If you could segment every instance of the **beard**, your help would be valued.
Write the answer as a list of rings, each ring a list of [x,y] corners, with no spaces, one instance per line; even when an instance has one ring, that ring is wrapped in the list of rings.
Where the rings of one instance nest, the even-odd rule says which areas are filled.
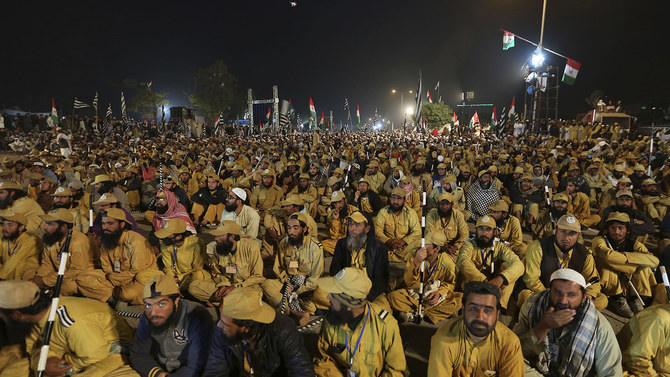
[[[564,210],[560,210],[557,208],[552,206],[551,208],[550,206],[550,212],[552,216],[556,219],[558,219],[567,213],[567,206]]]
[[[632,206],[626,206],[614,205],[613,208],[613,212],[619,212],[628,214],[630,218],[630,216],[632,212]]]
[[[227,240],[220,243],[217,242],[216,247],[216,253],[221,256],[225,256],[230,254],[232,251],[233,245],[234,244],[230,241]]]
[[[465,321],[466,328],[473,336],[480,337],[484,337],[491,333],[493,329],[486,323],[478,320],[474,320],[470,322]]]
[[[161,206],[156,205],[156,213],[161,214],[161,215],[166,213],[168,209],[168,207],[167,205]]]
[[[8,196],[4,199],[0,201],[0,209],[4,209],[2,210],[9,208],[13,203],[13,199],[12,199],[10,194],[8,194]]]
[[[491,183],[493,182],[489,181],[486,182],[480,181],[480,187],[485,190],[489,189],[491,185]]]
[[[348,310],[344,306],[338,311],[331,307],[326,314],[326,320],[331,324],[335,326],[342,325],[352,320],[353,320],[353,313]]]
[[[3,231],[3,238],[8,239],[6,240],[12,241],[16,240],[20,235],[21,234],[18,228],[15,231],[6,235],[5,236]]]
[[[304,193],[308,188],[308,186],[304,186],[304,187],[299,184],[297,187],[298,189],[298,193]]]
[[[497,227],[502,228],[504,226],[506,219],[503,215],[500,219],[501,220],[496,219],[495,217],[491,216],[496,221],[496,225]]]
[[[424,168],[418,168],[415,166],[414,166],[411,171],[412,175],[416,175],[414,176],[420,175],[424,172]]]
[[[163,324],[159,325],[155,325],[151,322],[150,318],[146,318],[150,320],[148,322],[153,332],[161,333],[163,332],[174,323],[176,322],[177,318],[177,309],[178,308],[174,307],[172,313],[168,316]]]
[[[235,202],[231,204],[226,204],[225,209],[228,212],[235,212],[238,208],[237,202]]]
[[[70,203],[58,203],[54,202],[52,205],[52,210],[62,208],[67,209],[70,207]]]
[[[490,247],[492,246],[494,241],[493,237],[487,240],[485,240],[479,236],[476,236],[476,241],[478,246],[485,248]]]
[[[62,239],[64,236],[66,234],[59,229],[55,229],[52,233],[49,234],[45,232],[43,235],[43,242],[46,246],[50,246],[56,243]]]
[[[302,245],[304,237],[304,236],[305,235],[301,234],[296,236],[290,235],[288,237],[288,241],[289,245],[298,247],[298,246]]]
[[[118,246],[120,238],[123,232],[123,229],[120,229],[114,232],[103,231],[101,238],[101,243],[105,249],[112,249]]]
[[[441,210],[438,206],[437,210],[438,214],[440,217],[441,218],[450,218],[453,212],[453,207],[445,211]]]
[[[401,210],[404,205],[405,204],[393,204],[393,203],[389,205],[390,209],[394,212],[399,212]]]
[[[263,186],[267,189],[271,188],[273,184],[273,182],[271,182],[268,184],[267,185],[264,181],[263,183]]]
[[[348,251],[353,252],[351,253],[356,252],[362,248],[365,244],[367,240],[367,234],[360,234],[362,235],[354,236],[348,235],[346,238],[346,246]]]

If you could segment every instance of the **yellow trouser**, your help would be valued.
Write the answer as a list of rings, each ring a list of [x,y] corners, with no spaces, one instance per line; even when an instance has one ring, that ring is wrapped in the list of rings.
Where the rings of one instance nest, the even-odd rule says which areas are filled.
[[[267,279],[260,285],[267,302],[277,309],[280,310],[279,306],[283,296],[282,294],[283,284],[277,279]],[[316,310],[316,306],[314,300],[314,291],[308,291],[310,292],[305,292],[299,295],[299,302],[302,308],[308,313],[313,314]],[[289,303],[285,303],[286,306]]]
[[[608,300],[606,295],[601,292],[600,291],[593,300],[594,305],[597,310],[601,311],[606,308],[608,304]],[[524,289],[518,294],[517,305],[518,308],[521,308],[523,305],[534,292],[528,289]]]
[[[407,261],[408,257],[412,256],[410,252],[415,250],[420,247],[420,239],[415,242],[407,245],[401,249],[391,250],[388,251],[389,257],[389,262],[399,262],[403,263]]]
[[[449,292],[447,298],[436,306],[422,306],[424,315],[434,324],[449,317],[460,309],[462,304],[462,293],[458,292]],[[413,298],[405,288],[391,292],[388,296],[388,300],[390,305],[393,310],[401,312],[415,312],[418,308],[418,299]]]
[[[321,241],[322,246],[324,251],[333,256],[335,247],[338,241],[337,239],[328,238]]]
[[[665,287],[663,283],[659,283],[654,287],[653,300],[652,305],[655,305],[666,304],[670,303],[668,299],[668,295],[666,291]]]
[[[106,277],[104,271],[96,269],[96,270],[85,271],[78,276],[77,281],[80,287],[80,291],[84,296],[96,299],[105,303],[112,295],[117,299],[133,305],[139,305],[143,304],[143,290],[145,283],[155,276],[164,274],[159,270],[145,270],[138,272],[133,280],[122,285],[114,286]]]
[[[539,207],[538,203],[531,203],[527,211],[524,211],[524,204],[512,204],[512,214],[516,216],[517,213],[520,213],[522,219],[527,219],[530,214],[535,220],[539,217]]]
[[[194,220],[197,221],[199,220],[199,223],[203,223],[216,224],[217,220],[220,220],[220,216],[222,212],[225,208],[225,204],[209,205],[205,213],[205,207],[201,204],[197,203],[193,203],[191,210],[191,212],[194,216]],[[202,216],[202,219],[199,218]]]
[[[653,219],[660,219],[662,220],[665,216],[667,212],[667,208],[668,204],[667,200],[662,200],[659,202],[646,204],[644,207],[644,211]]]
[[[593,214],[579,219],[581,225],[585,226],[586,227],[592,227],[599,224],[601,222],[601,218],[598,214]]]
[[[135,208],[139,206],[141,200],[140,195],[138,190],[134,190],[130,191],[126,191],[126,197],[127,195],[129,205],[131,208]]]
[[[76,373],[76,376],[91,377],[139,377],[139,374],[132,369],[120,354],[110,354],[108,357],[89,366],[83,371]],[[0,377],[26,377],[31,376],[29,359],[26,357],[16,361],[0,372]]]
[[[620,278],[620,273],[605,266],[598,269],[601,281],[602,292],[608,296],[611,296],[623,293],[628,297],[634,297],[635,295],[628,282],[624,281]],[[640,296],[644,296],[651,297],[653,294],[653,290],[657,283],[651,268],[638,268],[633,274],[628,277]]]
[[[70,296],[75,295],[80,292],[80,290],[76,281],[76,278],[71,276],[65,276],[64,274],[61,289],[61,293],[59,293],[63,296]],[[36,275],[37,269],[27,270],[23,275],[22,280],[30,280],[37,276]]]

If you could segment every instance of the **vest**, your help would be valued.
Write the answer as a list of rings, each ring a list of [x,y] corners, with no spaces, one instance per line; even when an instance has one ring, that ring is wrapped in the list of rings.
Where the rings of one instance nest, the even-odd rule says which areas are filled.
[[[205,309],[197,303],[181,299],[179,303],[179,317],[178,322],[160,332],[151,331],[151,336],[153,341],[151,353],[159,364],[168,372],[173,372],[182,366],[183,357],[187,356],[182,354],[189,344],[189,332],[190,324],[189,322],[191,311]]]
[[[555,245],[555,236],[551,236],[540,239],[540,243],[542,251],[542,258],[540,268],[541,273],[540,278],[541,281],[545,287],[549,287],[551,274],[555,271],[559,269],[559,262],[556,256]],[[588,253],[585,247],[581,243],[576,243],[573,248],[571,257],[567,267],[581,273]]]

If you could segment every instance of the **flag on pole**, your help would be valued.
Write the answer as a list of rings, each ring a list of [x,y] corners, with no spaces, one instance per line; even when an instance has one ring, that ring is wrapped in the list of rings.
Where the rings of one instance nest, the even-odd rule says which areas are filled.
[[[498,126],[498,122],[497,118],[496,109],[494,105],[491,119],[491,128],[492,130],[496,128]]]
[[[514,118],[515,110],[515,98],[513,95],[513,100],[508,114],[508,118],[511,120],[515,119]]]
[[[111,118],[112,116],[112,107],[110,102],[107,110],[106,115],[107,118]]]
[[[52,97],[52,105],[51,116],[50,116],[53,123],[54,131],[55,132],[57,132],[57,127],[59,123],[59,121],[54,99]]]
[[[503,50],[507,50],[515,46],[515,43],[514,34],[510,32],[503,30],[504,33],[503,38]]]
[[[93,100],[93,107],[95,110],[97,116],[98,106],[98,94],[97,91]]]
[[[91,106],[87,104],[82,101],[78,100],[76,96],[74,99],[74,109],[79,109],[89,107]]]
[[[459,123],[457,116],[455,112],[453,112],[452,121],[454,127],[458,127]]]
[[[427,97],[429,101],[429,103],[433,103],[432,98],[430,94],[429,90],[427,90]]]
[[[268,124],[271,116],[271,112],[272,106],[270,106],[269,105],[268,110],[266,114],[266,121]]]
[[[125,99],[122,91],[121,94],[121,104],[122,118],[124,121],[128,121],[127,120],[126,106]]]
[[[422,73],[420,69],[419,72],[418,88],[416,92],[416,100],[415,119],[414,119],[416,124],[420,124],[419,123],[421,119],[422,101]]]
[[[476,124],[480,123],[479,119],[478,114],[479,113],[475,112],[471,119],[469,124],[469,128],[474,128],[475,124]]]
[[[569,85],[573,85],[578,74],[579,70],[581,66],[581,63],[575,61],[568,58],[565,68],[564,73],[561,80]]]
[[[357,128],[360,128],[360,112],[358,104],[357,107],[356,115],[357,121]]]
[[[506,107],[503,107],[500,117],[499,124],[501,127],[503,130],[506,124],[506,119],[507,115],[506,111]]]
[[[435,90],[438,90],[440,86],[440,81],[438,81],[435,87]]]
[[[322,115],[320,119],[318,124],[319,128],[323,129],[324,128],[325,120],[324,112],[322,110]]]
[[[310,96],[309,103],[309,109],[310,113],[309,122],[310,129],[311,129],[316,126],[316,113],[312,98]]]

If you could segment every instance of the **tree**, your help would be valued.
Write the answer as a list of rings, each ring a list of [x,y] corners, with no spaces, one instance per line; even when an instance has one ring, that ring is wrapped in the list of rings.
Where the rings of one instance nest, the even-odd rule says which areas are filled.
[[[192,104],[205,112],[207,119],[213,119],[221,113],[226,118],[240,111],[244,106],[243,96],[238,92],[238,82],[236,77],[229,71],[227,66],[222,60],[218,60],[213,64],[207,67],[200,68],[193,74],[193,93],[189,95],[189,99]]]
[[[168,105],[167,97],[169,93],[163,92],[153,92],[150,87],[145,87],[140,89],[130,97],[127,105],[129,110],[135,112],[139,113],[142,118],[146,118],[153,117],[155,121],[158,121],[158,109],[159,107]]]
[[[451,122],[452,118],[453,110],[447,105],[443,103],[427,103],[422,105],[422,115],[425,119],[427,129],[439,129],[448,123]]]

